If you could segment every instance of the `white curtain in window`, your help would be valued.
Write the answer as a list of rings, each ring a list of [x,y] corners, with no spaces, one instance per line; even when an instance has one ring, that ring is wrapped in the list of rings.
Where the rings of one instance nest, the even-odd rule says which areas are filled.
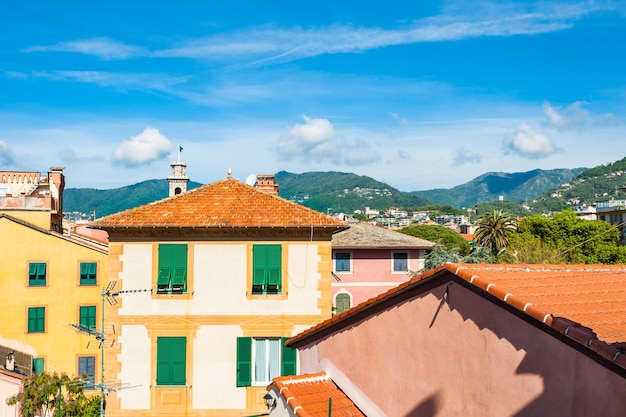
[[[280,376],[280,362],[281,340],[279,339],[269,339],[269,378],[267,382],[270,382],[272,378]]]
[[[254,363],[255,369],[255,382],[259,383],[263,383],[268,381],[267,376],[266,339],[255,339],[254,341],[255,359]]]

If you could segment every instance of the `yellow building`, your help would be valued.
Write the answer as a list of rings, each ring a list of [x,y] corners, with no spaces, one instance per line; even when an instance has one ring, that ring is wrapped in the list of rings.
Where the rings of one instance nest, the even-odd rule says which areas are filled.
[[[105,379],[126,388],[111,393],[107,396],[107,416],[246,416],[268,412],[262,399],[273,376],[297,374],[295,351],[284,346],[284,339],[296,334],[331,316],[331,235],[347,225],[337,219],[291,202],[229,177],[225,179],[146,205],[102,218],[91,227],[108,231],[110,242],[109,277],[118,283],[114,291],[123,291],[115,305],[105,308],[106,321],[117,329],[116,343],[106,354]],[[131,293],[147,289],[155,291]]]
[[[74,234],[64,233],[62,225],[62,198],[64,183],[62,168],[52,168],[49,173],[0,171],[0,252],[4,259],[0,266],[0,287],[3,297],[0,307],[0,347],[25,354],[18,356],[15,370],[26,375],[40,371],[65,373],[73,377],[85,373],[98,380],[100,376],[101,358],[98,342],[91,336],[76,330],[100,329],[101,317],[101,287],[108,282],[108,248],[106,244]]]

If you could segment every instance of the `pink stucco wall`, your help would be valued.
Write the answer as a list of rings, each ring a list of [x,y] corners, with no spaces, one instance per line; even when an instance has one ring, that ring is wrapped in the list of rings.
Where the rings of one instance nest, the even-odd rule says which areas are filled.
[[[414,250],[364,249],[352,249],[350,250],[337,250],[332,252],[350,252],[352,256],[352,269],[350,273],[334,272],[341,281],[334,280],[332,288],[333,292],[333,303],[338,292],[345,292],[350,294],[352,298],[352,306],[359,304],[388,290],[409,279],[407,273],[392,272],[392,252],[408,252],[408,265],[409,271],[417,271],[423,266],[424,250]]]
[[[559,340],[500,307],[456,283],[449,283],[449,305],[441,302],[446,289],[444,285],[417,296],[321,340],[315,344],[300,348],[300,373],[326,371],[355,402],[370,410],[379,409],[389,417],[430,416],[552,416],[623,416],[626,412],[626,379],[611,371]]]

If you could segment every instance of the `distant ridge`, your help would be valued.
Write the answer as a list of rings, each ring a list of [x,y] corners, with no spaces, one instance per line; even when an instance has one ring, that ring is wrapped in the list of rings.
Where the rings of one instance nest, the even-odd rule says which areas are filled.
[[[405,193],[370,177],[341,172],[309,172],[298,174],[281,171],[276,174],[280,196],[319,211],[329,213],[350,213],[367,207],[381,211],[394,207],[412,209],[432,204],[449,205],[458,209],[496,201],[501,195],[506,202],[528,203],[533,212],[555,212],[581,202],[589,204],[611,198],[626,198],[626,159],[588,169],[584,168],[543,170],[538,169],[526,172],[509,173],[499,172],[488,172],[468,182],[449,189],[435,189]],[[128,186],[110,190],[84,189],[66,189],[64,195],[64,213],[77,212],[101,217],[168,197],[169,187],[166,179],[144,181]],[[195,188],[203,184],[191,181],[187,189]]]
[[[522,203],[531,200],[552,189],[570,181],[586,170],[586,168],[577,168],[573,169],[562,169],[544,170],[536,169],[531,171],[514,173],[494,172],[488,172],[464,184],[448,189],[436,189],[410,192],[438,204],[447,205],[457,208],[472,207],[481,202],[488,202],[497,200],[502,196],[504,200]]]

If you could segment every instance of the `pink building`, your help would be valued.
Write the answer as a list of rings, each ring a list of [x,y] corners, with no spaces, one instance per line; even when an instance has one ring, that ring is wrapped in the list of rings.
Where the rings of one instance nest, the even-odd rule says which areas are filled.
[[[367,223],[356,223],[350,225],[349,229],[343,230],[334,234],[332,240],[333,264],[333,274],[334,278],[332,286],[334,313],[340,313],[361,302],[385,292],[410,278],[409,273],[419,271],[423,266],[425,253],[434,247],[435,243]]]
[[[523,416],[624,416],[626,406],[626,265],[497,265],[445,264],[328,320],[290,339],[286,345],[299,349],[301,375],[323,373],[367,416],[407,417],[412,416],[474,416],[478,417]],[[288,401],[272,384],[267,395],[286,408],[300,400],[297,395]],[[281,416],[270,409],[270,416]]]

